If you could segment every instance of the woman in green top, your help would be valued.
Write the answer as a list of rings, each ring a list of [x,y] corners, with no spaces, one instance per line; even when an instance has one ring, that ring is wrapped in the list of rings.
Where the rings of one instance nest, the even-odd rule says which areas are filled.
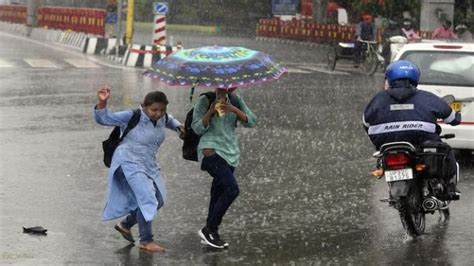
[[[223,88],[216,88],[216,100],[210,103],[207,97],[201,96],[197,102],[194,108],[192,127],[196,134],[201,135],[198,147],[198,158],[201,163],[201,169],[208,172],[213,178],[209,208],[206,226],[199,231],[201,242],[210,246],[217,248],[227,248],[229,244],[219,238],[218,229],[223,217],[228,209],[239,194],[239,188],[234,173],[235,168],[239,164],[240,151],[235,133],[235,127],[237,119],[246,127],[253,127],[256,122],[256,117],[253,113],[247,106],[241,96],[234,94],[236,88],[225,89]],[[229,99],[232,99],[239,106],[234,106]]]

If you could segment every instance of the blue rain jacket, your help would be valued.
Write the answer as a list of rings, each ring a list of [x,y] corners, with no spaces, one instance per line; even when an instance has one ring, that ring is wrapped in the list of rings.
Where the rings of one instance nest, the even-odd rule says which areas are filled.
[[[437,123],[437,119],[444,119],[445,124],[458,125],[461,121],[461,114],[453,111],[447,103],[437,96],[429,92],[412,88],[392,88],[379,92],[366,107],[363,116],[363,124],[366,129],[370,139],[375,146],[377,150],[384,144],[389,142],[406,141],[411,143],[416,146],[427,140],[440,141]]]
[[[146,221],[152,221],[157,212],[159,204],[156,194],[156,189],[158,189],[164,202],[166,198],[166,191],[164,182],[160,172],[160,167],[156,159],[156,154],[165,137],[164,127],[174,130],[182,124],[170,115],[168,115],[168,123],[164,115],[154,126],[152,122],[140,107],[141,112],[140,120],[136,127],[131,130],[117,148],[114,153],[108,175],[108,189],[107,202],[103,212],[102,219],[107,220],[119,218],[126,215],[131,211],[139,207]],[[94,116],[97,123],[106,126],[119,126],[123,133],[133,113],[132,110],[116,112],[110,112],[105,108],[103,109],[94,109]],[[119,167],[122,168],[124,175],[117,175],[116,172]]]

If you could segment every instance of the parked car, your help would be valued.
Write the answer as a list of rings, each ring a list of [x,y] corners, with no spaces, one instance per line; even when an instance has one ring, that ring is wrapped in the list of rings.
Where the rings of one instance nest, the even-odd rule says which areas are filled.
[[[425,90],[433,93],[440,97],[451,98],[450,106],[453,110],[460,111],[462,115],[462,124],[454,127],[440,122],[443,134],[450,133],[454,133],[457,137],[445,141],[454,148],[471,153],[474,149],[474,47],[474,43],[435,42],[437,43],[414,43],[404,45],[395,57],[394,60],[410,60],[419,66],[421,73],[418,89]]]

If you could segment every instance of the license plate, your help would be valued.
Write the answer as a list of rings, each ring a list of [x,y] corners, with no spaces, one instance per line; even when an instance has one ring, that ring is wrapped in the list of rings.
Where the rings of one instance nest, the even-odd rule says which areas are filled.
[[[455,111],[456,112],[460,112],[462,107],[462,106],[461,102],[454,102],[450,103],[450,105],[451,109]]]
[[[384,173],[386,182],[390,182],[405,180],[408,180],[413,179],[413,172],[411,168],[406,168],[408,169],[393,170],[385,171]]]

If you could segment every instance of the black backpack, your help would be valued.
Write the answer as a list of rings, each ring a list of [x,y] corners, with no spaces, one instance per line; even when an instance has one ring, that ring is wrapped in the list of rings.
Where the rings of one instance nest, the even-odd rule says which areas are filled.
[[[141,109],[134,109],[133,114],[129,121],[125,130],[120,137],[120,127],[118,126],[115,127],[110,134],[108,139],[102,142],[103,152],[104,150],[104,156],[103,160],[106,167],[110,167],[112,159],[114,152],[124,138],[129,132],[132,129],[137,125],[140,120],[141,113]]]
[[[186,134],[183,139],[183,143],[182,150],[184,159],[198,162],[197,147],[199,143],[200,136],[196,134],[193,130],[191,126],[193,119],[194,108],[191,108],[188,112],[186,116],[184,125]],[[209,108],[211,104],[215,101],[216,97],[215,92],[207,92],[199,95],[204,96],[208,98],[209,103],[208,108]],[[237,99],[232,93],[229,98],[232,104],[240,109],[240,107]]]

